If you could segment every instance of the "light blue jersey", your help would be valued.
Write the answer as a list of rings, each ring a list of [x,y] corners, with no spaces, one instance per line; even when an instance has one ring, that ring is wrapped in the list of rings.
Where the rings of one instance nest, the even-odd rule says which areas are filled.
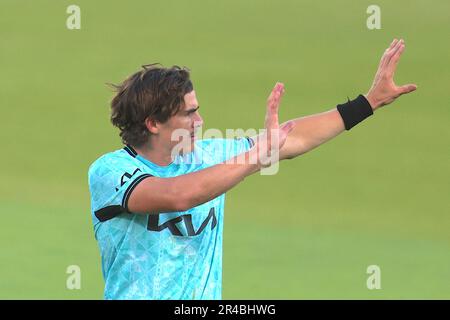
[[[149,176],[162,177],[174,177],[203,169],[222,162],[250,149],[253,143],[250,138],[239,139],[212,139],[196,141],[194,151],[184,156],[180,156],[168,166],[161,167],[140,156],[130,147],[106,154],[95,161],[89,169],[89,185],[91,196],[91,207],[95,236],[99,245],[102,263],[102,271],[105,282],[104,299],[221,299],[222,283],[222,246],[224,203],[224,194],[203,204],[183,212],[152,214],[135,214],[127,212],[127,203],[131,193],[138,183]]]

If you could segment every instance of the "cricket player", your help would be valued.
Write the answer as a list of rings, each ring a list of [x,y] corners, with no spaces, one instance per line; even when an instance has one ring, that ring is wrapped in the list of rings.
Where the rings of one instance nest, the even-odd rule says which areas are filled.
[[[294,158],[309,151],[348,130],[400,96],[416,90],[416,84],[397,86],[392,79],[405,45],[403,40],[394,40],[382,56],[372,86],[367,93],[325,112],[295,119],[279,125],[278,114],[280,101],[284,91],[284,84],[277,83],[268,98],[264,133],[257,136],[232,139],[197,139],[196,134],[203,122],[199,112],[199,103],[187,69],[176,67],[166,68],[156,65],[145,66],[116,87],[116,94],[111,103],[111,122],[119,129],[124,148],[101,156],[90,167],[88,173],[93,224],[101,255],[103,276],[105,281],[104,299],[221,299],[222,283],[222,251],[225,193],[247,177],[271,165],[267,160],[276,153],[280,160]],[[174,132],[185,132],[183,138],[174,139]]]

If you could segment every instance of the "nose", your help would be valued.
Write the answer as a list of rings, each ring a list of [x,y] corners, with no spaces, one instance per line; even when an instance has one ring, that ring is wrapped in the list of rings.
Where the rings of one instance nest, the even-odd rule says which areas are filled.
[[[194,118],[194,128],[199,127],[201,127],[203,124],[203,120],[198,111],[196,113],[195,111]]]

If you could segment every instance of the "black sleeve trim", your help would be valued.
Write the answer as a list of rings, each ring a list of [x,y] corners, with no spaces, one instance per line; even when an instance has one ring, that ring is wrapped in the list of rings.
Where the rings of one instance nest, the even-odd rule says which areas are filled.
[[[122,203],[122,207],[127,211],[125,212],[129,212],[128,207],[128,201],[131,194],[135,187],[142,181],[146,178],[151,177],[153,176],[149,174],[144,174],[139,176],[135,179],[135,180],[131,182],[124,194],[123,200]]]
[[[113,206],[108,206],[99,210],[95,211],[95,215],[100,222],[104,222],[113,218],[117,216],[122,213],[126,213],[125,208],[124,208],[120,205],[111,205]]]

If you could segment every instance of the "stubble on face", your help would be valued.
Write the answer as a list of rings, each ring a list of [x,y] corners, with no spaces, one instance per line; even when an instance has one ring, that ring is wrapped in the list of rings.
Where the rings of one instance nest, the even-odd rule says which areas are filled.
[[[173,155],[178,153],[185,154],[192,152],[195,147],[195,140],[198,138],[197,133],[200,129],[203,123],[203,120],[198,112],[199,106],[194,90],[184,95],[184,103],[180,110],[168,121],[168,126],[167,128],[170,133],[170,145],[172,145],[172,153]]]

